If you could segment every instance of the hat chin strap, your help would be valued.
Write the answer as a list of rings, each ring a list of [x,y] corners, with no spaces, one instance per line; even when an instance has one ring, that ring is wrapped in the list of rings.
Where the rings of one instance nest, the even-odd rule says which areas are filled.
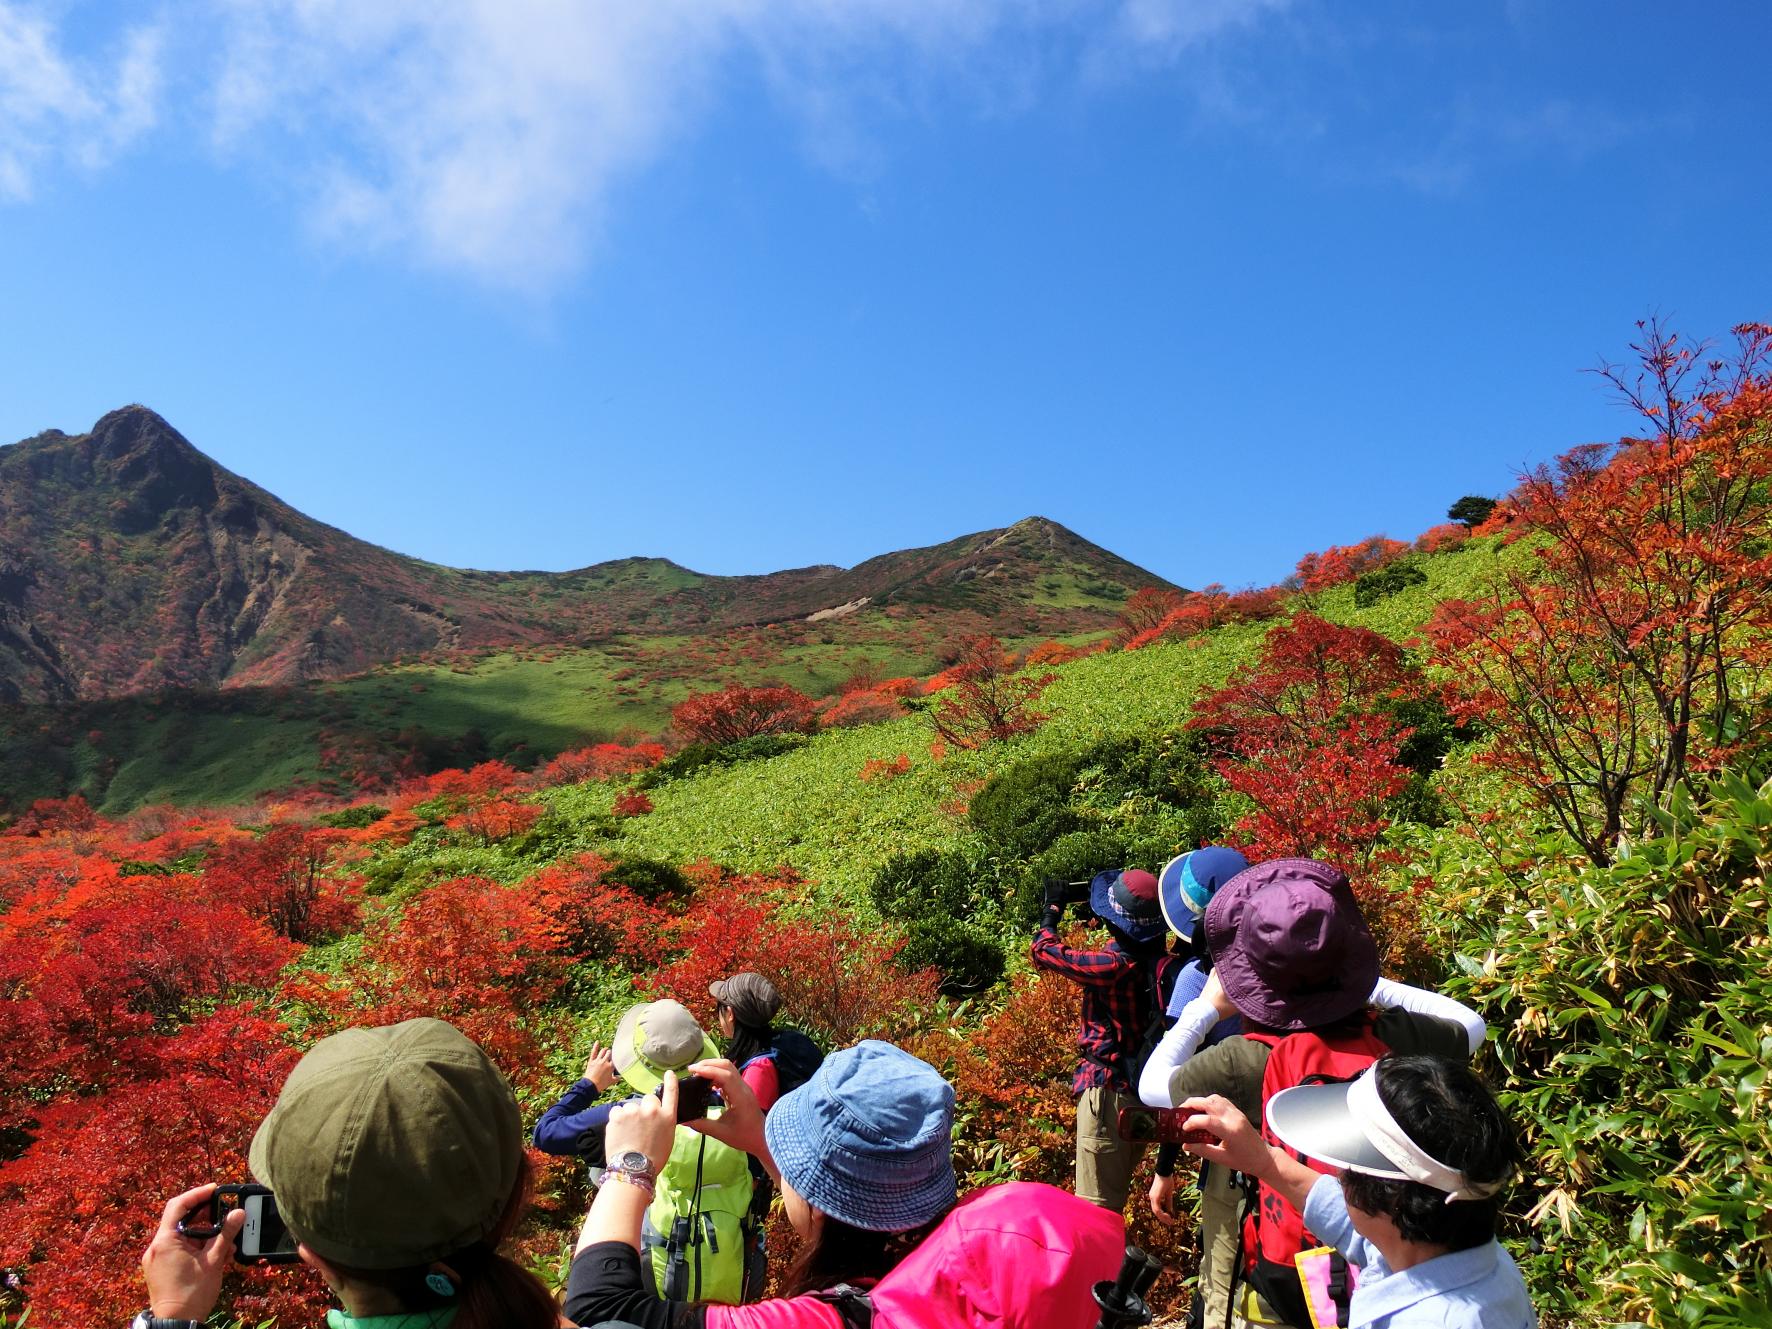
[[[1363,1133],[1408,1179],[1447,1193],[1445,1203],[1488,1198],[1500,1191],[1505,1181],[1473,1182],[1461,1172],[1435,1159],[1419,1147],[1399,1126],[1379,1096],[1374,1068],[1348,1086],[1347,1105]]]

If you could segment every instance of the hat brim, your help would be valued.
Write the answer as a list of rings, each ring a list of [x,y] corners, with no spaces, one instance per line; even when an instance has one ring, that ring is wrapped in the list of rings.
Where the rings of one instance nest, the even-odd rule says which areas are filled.
[[[1393,1180],[1409,1180],[1365,1134],[1347,1099],[1353,1081],[1288,1088],[1275,1094],[1264,1107],[1266,1125],[1282,1143],[1308,1157],[1342,1169]]]
[[[813,1079],[779,1098],[764,1117],[765,1141],[782,1180],[819,1212],[858,1229],[879,1232],[901,1232],[920,1227],[946,1212],[953,1205],[959,1190],[950,1151],[929,1176],[897,1185],[877,1171],[865,1178],[846,1175],[847,1158],[840,1152],[829,1157],[821,1151],[816,1106],[819,1094],[830,1094],[829,1086],[820,1084],[822,1069]]]
[[[1114,872],[1097,873],[1090,885],[1090,907],[1097,918],[1119,929],[1136,942],[1151,941],[1164,935],[1167,925],[1160,911],[1156,916],[1141,919],[1128,912],[1112,897],[1112,885],[1117,878]]]
[[[650,1003],[641,1003],[629,1008],[619,1022],[612,1040],[611,1059],[617,1073],[630,1088],[642,1093],[652,1092],[663,1084],[663,1074],[640,1057],[636,1045],[635,1035],[639,1019]],[[704,1031],[702,1048],[687,1066],[697,1060],[711,1060],[720,1057],[718,1047]],[[675,1068],[681,1073],[684,1068]]]
[[[1170,930],[1190,942],[1200,918],[1187,905],[1183,892],[1183,871],[1192,850],[1173,857],[1158,874],[1160,908]]]

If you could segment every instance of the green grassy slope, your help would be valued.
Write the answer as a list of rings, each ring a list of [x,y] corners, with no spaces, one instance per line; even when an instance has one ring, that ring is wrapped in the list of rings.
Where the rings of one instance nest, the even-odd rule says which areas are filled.
[[[970,834],[964,820],[940,809],[995,771],[1035,754],[1074,750],[1106,738],[1172,729],[1184,722],[1197,692],[1218,685],[1264,636],[1265,624],[1234,626],[1184,642],[1092,656],[1061,667],[1041,703],[1053,718],[1034,735],[977,752],[953,752],[938,763],[929,753],[930,727],[922,718],[816,736],[804,747],[780,756],[670,782],[654,792],[655,813],[623,822],[612,850],[684,863],[705,857],[747,871],[789,864],[809,877],[828,898],[859,901],[877,866],[896,851],[952,847]],[[1342,587],[1312,598],[1316,611],[1333,620],[1368,627],[1407,642],[1440,600],[1470,594],[1503,562],[1530,557],[1520,546],[1505,550],[1485,545],[1421,560],[1429,580],[1364,610],[1354,609],[1352,587]],[[570,817],[606,813],[616,789],[595,783],[550,794],[551,804]],[[867,783],[858,778],[866,760],[895,758],[901,751],[912,758],[911,772],[895,780]]]

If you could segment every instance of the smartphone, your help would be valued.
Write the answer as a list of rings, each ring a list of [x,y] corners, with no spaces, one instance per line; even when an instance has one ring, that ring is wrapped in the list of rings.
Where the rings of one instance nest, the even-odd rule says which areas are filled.
[[[218,1186],[209,1199],[187,1213],[177,1226],[181,1234],[197,1240],[206,1240],[220,1234],[226,1214],[237,1208],[245,1211],[245,1223],[235,1240],[235,1261],[245,1264],[271,1263],[282,1264],[299,1262],[298,1241],[282,1221],[271,1189],[252,1183],[237,1183]]]
[[[1135,1143],[1220,1143],[1219,1137],[1204,1128],[1186,1129],[1182,1124],[1192,1113],[1177,1109],[1156,1109],[1122,1108],[1117,1115],[1117,1128],[1122,1139]]]
[[[678,1080],[678,1107],[676,1119],[679,1124],[705,1118],[711,1107],[723,1106],[723,1100],[713,1081],[695,1075],[681,1075]],[[661,1084],[654,1092],[655,1096],[662,1098],[663,1088]]]

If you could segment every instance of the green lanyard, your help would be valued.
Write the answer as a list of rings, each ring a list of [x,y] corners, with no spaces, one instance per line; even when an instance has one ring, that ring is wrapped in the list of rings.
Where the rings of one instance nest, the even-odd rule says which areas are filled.
[[[341,1309],[328,1309],[327,1316],[328,1329],[443,1329],[450,1324],[459,1308],[455,1304],[421,1311],[358,1318]]]

